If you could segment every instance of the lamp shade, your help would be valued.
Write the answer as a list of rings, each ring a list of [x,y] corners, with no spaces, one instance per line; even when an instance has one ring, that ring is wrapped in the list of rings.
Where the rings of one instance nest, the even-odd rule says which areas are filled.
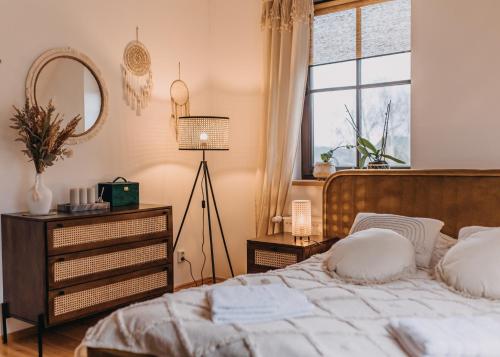
[[[178,126],[178,142],[180,150],[229,150],[229,117],[203,116],[185,116],[183,117],[179,117]]]
[[[298,237],[306,237],[312,235],[311,209],[311,201],[307,200],[293,200],[292,203],[292,235]]]

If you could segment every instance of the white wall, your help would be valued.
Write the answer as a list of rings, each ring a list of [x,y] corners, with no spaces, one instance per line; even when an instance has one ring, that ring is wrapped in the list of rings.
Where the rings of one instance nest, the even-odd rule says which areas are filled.
[[[25,76],[33,60],[45,50],[56,47],[70,46],[88,55],[100,69],[109,89],[110,116],[99,134],[90,141],[74,147],[75,157],[59,162],[46,172],[46,182],[54,192],[55,202],[68,201],[67,189],[74,186],[89,186],[119,175],[141,182],[141,202],[173,205],[174,233],[178,229],[201,153],[177,151],[174,129],[170,120],[169,84],[177,77],[177,61],[182,62],[182,76],[190,88],[192,114],[230,115],[231,119],[231,148],[229,152],[207,153],[226,236],[236,272],[243,273],[246,269],[245,240],[254,233],[255,156],[260,128],[258,124],[261,111],[261,62],[260,0],[239,0],[237,6],[231,0],[97,0],[75,1],[51,0],[0,0],[0,118],[0,186],[2,190],[0,209],[1,213],[26,210],[25,195],[34,178],[34,169],[22,154],[20,143],[14,143],[15,133],[8,127],[13,105],[23,105]],[[139,118],[122,101],[120,66],[124,46],[134,38],[136,25],[140,25],[140,38],[151,52],[154,82],[153,100]],[[179,247],[193,263],[195,275],[198,279],[201,263],[201,218],[200,197],[197,192]],[[175,265],[175,285],[190,282],[188,266],[183,263]],[[218,260],[217,276],[228,276],[223,260]],[[210,265],[207,261],[205,276],[210,275]],[[10,321],[11,329],[21,326]],[[222,256],[220,246],[215,256]]]
[[[417,168],[500,168],[500,155],[498,149],[498,135],[500,128],[499,100],[500,96],[500,23],[497,18],[500,11],[500,0],[484,0],[472,2],[465,0],[413,0],[412,5],[412,167]]]

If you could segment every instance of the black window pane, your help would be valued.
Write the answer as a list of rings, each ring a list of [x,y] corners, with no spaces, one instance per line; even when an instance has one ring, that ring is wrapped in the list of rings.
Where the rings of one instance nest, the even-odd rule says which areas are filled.
[[[339,87],[356,86],[356,61],[347,61],[338,63],[315,66],[311,66],[310,76],[311,74],[310,81],[311,89],[319,89]]]
[[[346,119],[346,111],[344,105],[346,105],[350,108],[355,108],[356,96],[355,90],[339,90],[341,91],[323,92],[312,94],[313,113],[314,119],[313,123],[314,139],[314,162],[321,161],[320,155],[325,152],[340,145],[355,144],[355,134],[352,128],[348,123]],[[335,157],[334,161],[337,166],[348,167],[356,167],[356,155],[355,150],[342,149],[335,152]],[[352,114],[355,116],[355,110]]]
[[[362,110],[361,115],[362,135],[370,140],[377,148],[380,147],[387,103],[391,102],[391,111],[389,127],[389,132],[386,153],[402,160],[406,163],[403,165],[397,164],[391,161],[388,161],[391,166],[410,166],[410,85],[398,85],[375,88],[363,89],[361,93],[361,106]]]
[[[370,84],[406,80],[410,80],[411,74],[411,53],[405,53],[369,58],[361,60],[361,84]]]

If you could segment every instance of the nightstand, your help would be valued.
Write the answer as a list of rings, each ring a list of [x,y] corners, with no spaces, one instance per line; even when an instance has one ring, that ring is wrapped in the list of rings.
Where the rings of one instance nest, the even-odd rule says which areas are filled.
[[[269,270],[283,268],[289,265],[297,263],[306,259],[313,255],[327,251],[334,243],[338,241],[338,238],[324,238],[320,236],[311,236],[311,240],[295,238],[289,233],[275,234],[277,235],[268,236],[247,240],[247,273],[255,273],[264,272]]]

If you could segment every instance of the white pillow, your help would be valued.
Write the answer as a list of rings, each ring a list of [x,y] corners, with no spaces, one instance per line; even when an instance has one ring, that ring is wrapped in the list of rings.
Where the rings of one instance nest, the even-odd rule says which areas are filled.
[[[458,236],[459,241],[460,240],[465,239],[478,232],[491,230],[499,227],[494,227],[474,226],[468,226],[460,229]]]
[[[341,240],[331,247],[329,256],[325,261],[325,267],[333,276],[349,282],[358,284],[373,283],[383,283],[399,279],[406,275],[415,272],[416,267],[415,262],[415,249],[409,240],[401,235],[391,230],[374,228],[355,233]]]
[[[443,233],[439,233],[437,241],[432,254],[430,265],[431,268],[434,268],[439,262],[451,247],[455,245],[458,241],[458,240],[447,235]]]
[[[494,299],[500,299],[500,228],[477,232],[469,236],[470,239],[465,239],[461,240],[447,252],[436,268],[436,272],[437,278],[444,282],[453,289],[467,296],[480,297],[484,297]]]
[[[432,254],[440,231],[444,224],[443,222],[435,219],[425,218],[416,218],[390,214],[358,213],[349,233],[353,233],[371,228],[378,228],[389,229],[394,231],[409,239],[415,248],[416,260],[416,264],[420,267],[429,268]]]

